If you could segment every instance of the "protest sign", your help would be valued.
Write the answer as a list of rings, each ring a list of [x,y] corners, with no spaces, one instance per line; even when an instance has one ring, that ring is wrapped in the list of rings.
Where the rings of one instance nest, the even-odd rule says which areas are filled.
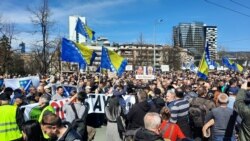
[[[149,79],[147,80],[155,79],[155,76],[153,75],[136,75],[136,79]]]
[[[89,109],[88,113],[105,113],[105,106],[107,105],[108,101],[108,100],[111,96],[112,95],[98,94],[88,94],[88,98],[86,99],[86,103],[87,101],[89,105]],[[42,110],[38,107],[38,103],[34,103],[36,104],[31,104],[23,106],[20,108],[25,108],[24,115],[25,122],[26,121],[31,119],[35,119],[34,120],[38,119],[40,114]],[[65,119],[65,114],[63,110],[63,106],[69,102],[69,98],[57,101],[51,101],[50,104],[55,110],[56,114],[62,119]],[[134,96],[127,95],[123,97],[126,102],[126,114],[128,111],[135,102],[135,100]]]

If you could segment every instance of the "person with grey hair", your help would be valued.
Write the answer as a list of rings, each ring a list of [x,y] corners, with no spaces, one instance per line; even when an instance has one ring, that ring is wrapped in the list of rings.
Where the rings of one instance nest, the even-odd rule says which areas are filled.
[[[136,133],[135,134],[134,140],[137,141],[163,141],[163,138],[158,134],[160,134],[159,132],[159,128],[161,123],[161,119],[159,114],[158,113],[151,112],[147,113],[144,117],[144,123],[145,127],[143,128],[138,129]]]
[[[210,126],[213,126],[212,131],[212,140],[215,141],[232,141],[236,140],[235,137],[235,126],[237,115],[236,111],[233,110],[227,107],[228,101],[228,97],[225,93],[221,93],[218,97],[219,107],[212,109],[212,111],[207,114],[205,119],[205,123],[206,123],[203,128],[203,133],[205,133]]]
[[[51,98],[47,95],[42,95],[39,99],[39,107],[41,111],[40,116],[39,114],[38,122],[41,123],[43,116],[47,114],[49,112],[55,113],[55,111],[53,107],[49,105],[50,99]],[[46,139],[50,138],[45,134],[43,134]]]
[[[168,90],[165,98],[166,102],[166,107],[168,107],[170,109],[174,104],[174,102],[176,98],[175,89],[173,88]]]

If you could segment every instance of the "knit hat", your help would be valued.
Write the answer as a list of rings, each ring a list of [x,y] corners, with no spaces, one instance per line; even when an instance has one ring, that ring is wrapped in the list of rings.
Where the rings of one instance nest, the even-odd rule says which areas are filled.
[[[10,95],[6,93],[2,93],[1,95],[0,93],[0,100],[10,100]]]

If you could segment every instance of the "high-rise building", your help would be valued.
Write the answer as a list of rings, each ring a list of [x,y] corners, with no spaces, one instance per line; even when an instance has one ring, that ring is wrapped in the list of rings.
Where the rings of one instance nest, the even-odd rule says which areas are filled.
[[[81,21],[86,24],[86,19],[85,17],[75,16],[69,16],[69,39],[75,42],[76,42],[78,39],[79,43],[84,43],[86,42],[86,38],[80,34],[77,34],[75,30],[76,24],[79,17]]]
[[[217,50],[217,27],[215,26],[207,26],[203,24],[205,23],[199,22],[195,22],[193,23],[180,23],[178,26],[174,26],[173,29],[173,35],[174,45],[175,47],[179,47],[187,49],[194,55],[194,59],[196,60],[200,60],[204,51],[205,48],[204,45],[206,39],[208,40],[211,47],[211,51],[210,49],[211,55],[214,57],[211,59],[216,59],[217,53],[216,48]]]
[[[205,27],[206,37],[206,41],[207,41],[209,45],[209,49],[210,57],[211,59],[216,60],[218,59],[217,52],[217,27],[215,26],[207,26]]]

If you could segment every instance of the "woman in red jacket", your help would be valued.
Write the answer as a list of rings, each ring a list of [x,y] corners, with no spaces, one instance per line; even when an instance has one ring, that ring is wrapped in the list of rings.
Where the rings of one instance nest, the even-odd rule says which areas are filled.
[[[171,141],[176,141],[178,139],[184,139],[185,137],[185,136],[177,124],[173,123],[170,123],[169,120],[170,116],[170,112],[168,108],[164,107],[163,107],[160,113],[162,118],[162,122],[160,128],[160,132],[162,135],[162,136],[165,140],[169,139]]]

